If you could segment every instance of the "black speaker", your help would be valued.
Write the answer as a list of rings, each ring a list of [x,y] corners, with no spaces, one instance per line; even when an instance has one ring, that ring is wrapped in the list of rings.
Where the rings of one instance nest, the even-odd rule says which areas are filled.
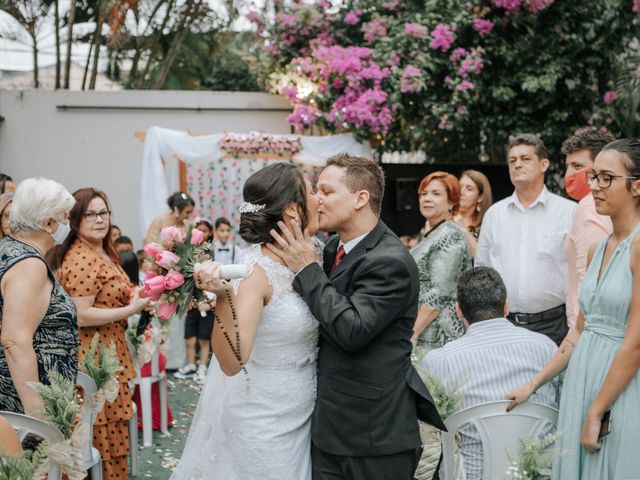
[[[418,211],[418,189],[420,181],[418,178],[396,178],[396,212],[401,213],[414,212]]]

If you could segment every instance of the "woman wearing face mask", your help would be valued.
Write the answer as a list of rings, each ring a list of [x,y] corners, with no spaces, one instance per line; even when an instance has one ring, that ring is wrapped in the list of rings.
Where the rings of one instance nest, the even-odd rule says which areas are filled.
[[[50,266],[58,272],[61,283],[72,298],[77,307],[82,347],[88,349],[94,335],[98,333],[103,344],[107,346],[114,342],[119,361],[123,369],[118,375],[120,385],[118,395],[114,402],[105,404],[104,409],[96,416],[93,432],[93,444],[100,452],[102,460],[103,478],[128,478],[128,466],[127,457],[129,450],[128,422],[132,416],[132,395],[127,382],[136,376],[125,338],[128,317],[138,313],[149,305],[148,299],[140,298],[137,291],[131,296],[129,278],[119,264],[119,256],[109,235],[111,214],[108,199],[103,192],[90,188],[84,188],[73,193],[76,203],[70,213],[71,233],[65,242],[49,253]]]
[[[578,295],[587,267],[587,260],[589,248],[603,239],[612,232],[612,224],[610,218],[597,213],[594,200],[587,183],[587,172],[592,169],[595,158],[604,146],[615,139],[613,135],[593,129],[572,136],[564,141],[562,147],[562,152],[566,157],[565,189],[570,197],[579,202],[573,222],[565,243],[565,249],[568,265],[568,271],[566,293],[566,309],[569,326],[575,326],[579,313]]]
[[[76,201],[63,186],[51,180],[39,178],[23,180],[14,194],[10,219],[12,234],[0,243],[0,410],[22,413],[39,417],[44,406],[38,393],[28,386],[28,382],[39,382],[48,383],[48,373],[55,370],[68,380],[75,381],[77,374],[78,335],[76,309],[74,304],[45,262],[44,255],[51,247],[64,241],[69,231],[69,212]]]
[[[158,235],[162,228],[169,226],[183,227],[187,221],[188,222],[192,215],[195,206],[195,202],[191,196],[183,192],[176,192],[167,199],[167,204],[170,208],[170,212],[159,215],[152,220],[144,240],[144,244],[156,241]]]

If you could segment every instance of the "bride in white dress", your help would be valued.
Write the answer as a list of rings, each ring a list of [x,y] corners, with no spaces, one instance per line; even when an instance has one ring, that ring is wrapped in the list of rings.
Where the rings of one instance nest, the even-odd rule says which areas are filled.
[[[216,321],[213,334],[213,356],[205,386],[199,401],[182,457],[171,479],[178,480],[223,479],[228,480],[311,480],[310,425],[316,398],[316,368],[318,325],[304,301],[292,288],[294,274],[262,245],[272,241],[270,231],[282,219],[287,225],[296,220],[313,235],[318,229],[318,204],[310,186],[298,169],[289,163],[276,163],[268,166],[252,175],[245,184],[243,194],[245,201],[241,208],[240,236],[253,245],[246,252],[243,262],[251,266],[251,274],[237,285],[235,295],[231,295],[236,314],[242,365],[229,345],[236,346],[236,327],[217,264],[209,262],[197,269],[196,280],[204,288],[217,294],[216,309],[223,324],[224,332]]]

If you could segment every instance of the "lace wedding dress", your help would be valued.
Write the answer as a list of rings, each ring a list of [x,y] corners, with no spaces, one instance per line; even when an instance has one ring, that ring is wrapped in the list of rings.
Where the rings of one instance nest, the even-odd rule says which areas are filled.
[[[264,308],[254,345],[247,366],[248,377],[242,372],[232,377],[223,374],[216,359],[212,358],[206,383],[197,407],[182,457],[171,479],[176,480],[222,479],[229,480],[311,480],[310,435],[311,416],[316,400],[316,369],[318,325],[304,301],[292,288],[293,272],[262,254],[259,245],[247,249],[243,260],[253,268],[262,267],[271,285],[273,293],[269,302]]]

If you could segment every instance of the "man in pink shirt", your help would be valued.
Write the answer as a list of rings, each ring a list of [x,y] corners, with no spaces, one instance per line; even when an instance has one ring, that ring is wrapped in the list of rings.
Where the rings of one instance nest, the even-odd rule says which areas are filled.
[[[611,134],[592,129],[572,136],[563,142],[562,151],[566,158],[565,188],[569,196],[579,202],[565,245],[565,251],[568,263],[568,276],[566,286],[566,302],[567,320],[570,327],[575,326],[579,313],[578,295],[587,266],[589,248],[595,243],[599,242],[612,232],[612,224],[610,218],[597,214],[593,197],[587,182],[586,173],[591,170],[596,156],[604,146],[616,138]]]

